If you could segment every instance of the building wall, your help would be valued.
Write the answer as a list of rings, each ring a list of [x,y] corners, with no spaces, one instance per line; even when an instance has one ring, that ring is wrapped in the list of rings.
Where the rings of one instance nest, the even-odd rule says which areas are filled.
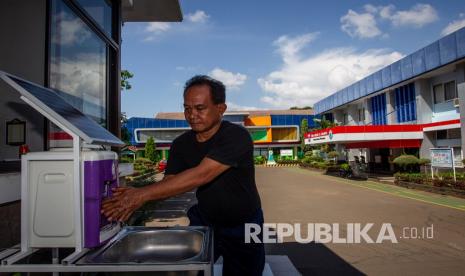
[[[299,137],[297,137],[297,129],[295,128],[271,128],[272,137],[272,141],[288,140],[292,140],[299,139]]]
[[[430,83],[430,79],[426,78],[424,79],[420,79],[415,82],[416,99],[417,109],[417,123],[421,124],[432,123],[433,102],[432,91]]]
[[[251,134],[252,139],[254,143],[268,143],[272,141],[272,133],[270,128],[265,127],[263,128],[253,128],[249,129],[249,133]]]
[[[350,104],[346,110],[347,110],[347,121],[346,125],[357,125],[358,117],[358,108],[357,104]]]
[[[0,70],[13,74],[42,85],[44,84],[45,69],[46,1],[34,0],[7,0],[2,2],[2,7],[0,11],[0,35],[3,39],[0,45]],[[0,161],[18,158],[18,147],[6,145],[5,133],[6,129],[6,122],[16,118],[26,122],[26,141],[31,151],[42,151],[44,143],[43,139],[44,117],[20,100],[18,93],[0,80]],[[10,247],[20,242],[20,204],[17,200],[0,206],[0,248]],[[20,185],[20,181],[16,183],[7,183],[9,188],[13,185]],[[20,191],[15,198],[20,199]],[[5,188],[0,185],[0,192]]]
[[[334,122],[338,124],[341,124],[342,126],[344,119],[344,111],[340,109],[339,110],[335,110],[333,113]]]
[[[460,118],[459,111],[458,109],[454,107],[453,102],[449,101],[444,103],[436,104],[433,103],[432,108],[433,109],[432,120],[434,122],[456,119]],[[434,85],[444,83],[450,81],[455,81],[456,85],[464,82],[464,74],[463,67],[458,67],[453,71],[441,74],[434,77],[430,79],[431,102],[433,100],[432,93]]]
[[[250,116],[245,119],[244,124],[246,126],[270,126],[271,124],[271,116]]]
[[[395,124],[397,123],[396,119],[395,106],[395,93],[391,90],[390,90],[386,92],[386,116],[387,124]]]
[[[3,26],[0,30],[0,37],[7,38],[3,43],[0,43],[0,70],[10,73],[42,85],[44,84],[45,71],[45,65],[46,1],[30,0],[15,1],[15,0],[2,1],[2,7],[0,10],[0,25]],[[8,85],[0,80],[0,133],[5,133],[6,129],[6,122],[16,118],[26,121],[26,141],[31,151],[39,151],[43,150],[43,137],[44,117],[30,107],[19,98],[19,94]],[[18,158],[18,147],[6,145],[6,139],[5,135],[1,135],[0,140],[0,160]]]

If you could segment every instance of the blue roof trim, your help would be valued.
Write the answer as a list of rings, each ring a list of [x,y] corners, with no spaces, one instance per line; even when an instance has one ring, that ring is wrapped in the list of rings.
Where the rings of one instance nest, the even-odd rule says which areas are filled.
[[[338,91],[314,104],[314,110],[317,115],[337,107],[384,89],[401,82],[420,75],[426,72],[440,67],[447,64],[461,59],[465,57],[465,28],[462,28],[399,60],[386,67],[347,87]]]

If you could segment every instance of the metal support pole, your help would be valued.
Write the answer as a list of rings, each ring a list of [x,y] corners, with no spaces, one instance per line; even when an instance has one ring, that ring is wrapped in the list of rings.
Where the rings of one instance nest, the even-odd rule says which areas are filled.
[[[57,248],[52,248],[52,264],[59,264],[59,249]],[[53,272],[52,275],[55,276],[59,276],[59,272]]]

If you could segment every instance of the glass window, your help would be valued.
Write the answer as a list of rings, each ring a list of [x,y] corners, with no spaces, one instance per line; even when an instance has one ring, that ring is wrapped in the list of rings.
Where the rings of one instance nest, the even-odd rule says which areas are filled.
[[[60,93],[68,102],[101,125],[105,127],[107,118],[106,113],[107,86],[108,80],[108,62],[107,45],[78,17],[61,1],[52,1],[51,32],[50,61],[50,87],[61,91]]]
[[[455,84],[455,81],[451,81],[444,84],[445,97],[445,101],[453,100],[453,99],[457,98],[457,92]]]
[[[447,139],[447,130],[440,130],[436,132],[436,136],[437,140],[440,140]]]
[[[112,37],[112,9],[110,1],[100,0],[76,0],[83,8],[102,28],[106,32],[109,37]]]
[[[358,110],[358,121],[363,124],[365,120],[365,110],[366,109],[362,108]]]
[[[456,128],[454,129],[449,129],[448,132],[448,139],[461,139],[461,133],[460,128]]]
[[[439,103],[444,102],[444,91],[443,86],[442,84],[438,84],[433,86],[434,102],[435,104]]]
[[[347,125],[348,123],[348,114],[344,113],[346,114],[343,114],[343,125]]]

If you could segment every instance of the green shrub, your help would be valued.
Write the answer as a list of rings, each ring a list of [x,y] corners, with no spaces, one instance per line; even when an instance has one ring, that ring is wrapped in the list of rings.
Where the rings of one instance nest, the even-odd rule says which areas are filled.
[[[280,160],[276,162],[279,164],[296,164],[301,163],[297,160]]]
[[[426,184],[431,182],[431,177],[428,175],[424,173],[403,173],[399,172],[394,174],[395,179],[401,181],[410,182],[420,184]]]
[[[420,158],[418,162],[419,165],[426,165],[431,163],[431,160],[427,158]]]
[[[158,160],[157,161],[156,147],[155,142],[153,137],[149,137],[146,142],[145,149],[145,157],[147,158],[153,162],[157,162]]]
[[[316,155],[309,157],[311,161],[319,162],[323,162],[324,160],[321,156],[317,156]]]
[[[346,171],[346,172],[351,170],[350,165],[347,163],[342,163],[344,164],[340,164],[340,168],[345,171]]]
[[[265,159],[263,156],[258,156],[254,157],[254,164],[259,165],[264,164],[266,160]]]
[[[131,157],[127,156],[122,156],[119,161],[119,163],[133,163],[134,161],[135,160]]]
[[[312,162],[311,156],[308,156],[304,157],[301,161],[302,163],[309,164]]]
[[[335,151],[332,151],[327,154],[328,158],[329,158],[333,159],[338,157],[339,155],[339,153]]]
[[[141,157],[139,158],[137,158],[134,163],[139,164],[143,164],[148,163],[153,164],[153,163],[150,159]]]
[[[140,173],[141,174],[143,174],[152,169],[153,169],[154,164],[155,163],[150,160],[146,158],[137,158],[134,162],[134,170]]]
[[[456,176],[457,181],[453,180],[453,172],[441,172],[433,177],[435,178],[431,180],[431,175],[428,173],[403,173],[399,172],[394,174],[396,182],[401,181],[419,184],[426,185],[432,185],[436,187],[441,187],[452,188],[456,189],[465,190],[465,173],[457,173]]]
[[[409,172],[418,171],[419,164],[419,160],[416,156],[412,155],[401,155],[393,160],[393,163],[399,167],[401,171],[407,171]]]
[[[304,155],[306,157],[311,157],[313,155],[313,151],[311,150],[307,151],[306,151]]]

